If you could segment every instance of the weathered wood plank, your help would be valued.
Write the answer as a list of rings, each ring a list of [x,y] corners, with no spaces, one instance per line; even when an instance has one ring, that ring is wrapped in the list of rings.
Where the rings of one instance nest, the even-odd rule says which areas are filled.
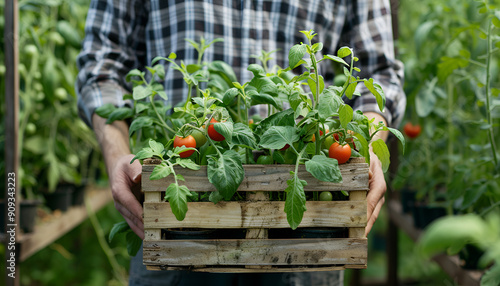
[[[364,163],[349,163],[340,165],[340,169],[343,177],[343,183],[333,183],[320,181],[307,172],[304,165],[299,166],[298,177],[305,180],[309,183],[304,187],[305,191],[338,191],[343,190],[347,191],[364,190],[368,190],[368,164]],[[294,169],[294,165],[244,165],[245,176],[243,181],[237,191],[282,191],[287,187],[286,182],[290,178],[290,171]],[[207,167],[202,165],[200,170],[195,171],[176,166],[176,173],[183,175],[186,181],[184,183],[191,191],[200,192],[215,191],[215,187],[208,181],[207,174]],[[164,191],[169,184],[173,182],[172,176],[158,180],[149,180],[148,178],[156,165],[143,165],[142,181],[143,191],[148,192],[153,191]]]
[[[183,221],[178,221],[173,214],[168,203],[144,203],[144,222],[145,228],[289,228],[284,209],[284,202],[272,201],[270,202],[220,202],[216,204],[209,202],[192,202],[188,203],[188,211]],[[366,203],[355,201],[332,201],[328,202],[318,201],[307,201],[306,206],[307,210],[299,227],[360,227],[364,228],[366,224]]]
[[[253,269],[238,267],[230,267],[226,266],[222,267],[187,266],[183,267],[179,266],[175,267],[171,267],[160,265],[146,265],[147,270],[158,271],[162,270],[187,271],[195,272],[218,273],[277,273],[300,272],[311,272],[332,271],[336,271],[348,269],[366,269],[367,265],[363,264],[358,265],[356,264],[350,264],[348,265],[322,266],[304,266],[282,267],[271,266],[267,268],[251,268]]]
[[[367,192],[363,191],[354,191],[349,193],[349,199],[352,203],[352,201],[364,201],[363,207],[365,211],[365,218],[367,218],[367,207],[366,198]],[[349,237],[352,238],[360,238],[365,237],[365,230],[366,224],[364,227],[354,228],[356,227],[350,228],[349,229]]]
[[[332,238],[330,239],[271,239],[213,240],[174,240],[144,241],[144,263],[148,265],[167,265],[172,266],[209,265],[319,265],[350,264],[364,265],[367,261],[367,239]]]

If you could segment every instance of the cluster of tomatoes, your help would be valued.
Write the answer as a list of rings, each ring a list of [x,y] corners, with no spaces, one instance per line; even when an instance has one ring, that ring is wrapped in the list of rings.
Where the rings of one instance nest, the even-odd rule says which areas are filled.
[[[347,162],[351,156],[351,145],[355,148],[354,142],[352,137],[348,137],[342,145],[339,140],[341,135],[338,133],[334,133],[323,140],[323,148],[328,149],[328,153],[329,157],[337,160],[339,164],[343,164]],[[206,143],[207,139],[203,134],[203,133],[197,130],[193,130],[191,134],[185,137],[175,136],[173,144],[173,148],[184,146],[188,148],[199,148]],[[219,142],[225,140],[224,136],[215,130],[214,123],[218,122],[216,119],[212,118],[208,127],[207,132],[210,139]],[[273,162],[272,156],[268,155],[261,155],[257,160],[257,164],[272,164]],[[186,158],[190,156],[194,153],[194,150],[187,150],[179,154],[181,158]],[[284,151],[290,147],[288,144],[279,151]],[[315,143],[315,137],[313,134],[311,141]],[[320,129],[320,135],[323,136],[324,132]]]
[[[203,133],[197,130],[193,130],[191,134],[184,137],[178,136],[176,135],[174,139],[173,146],[174,148],[184,146],[188,148],[199,148],[205,144],[207,140]],[[211,139],[219,142],[225,140],[224,136],[217,132],[214,127],[214,123],[219,123],[216,119],[212,118],[208,127],[207,131],[210,138]],[[190,156],[194,153],[194,150],[187,150],[179,154],[181,158],[186,158]]]

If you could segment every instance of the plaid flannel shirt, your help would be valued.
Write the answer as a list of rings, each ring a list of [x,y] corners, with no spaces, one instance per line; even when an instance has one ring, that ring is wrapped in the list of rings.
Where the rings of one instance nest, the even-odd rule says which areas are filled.
[[[125,76],[131,69],[138,68],[142,70],[157,56],[168,56],[172,51],[187,64],[196,63],[198,55],[196,51],[185,39],[199,40],[202,36],[208,41],[223,37],[223,42],[216,43],[204,53],[204,61],[222,60],[232,66],[240,82],[250,81],[252,75],[245,67],[257,61],[251,55],[258,55],[263,50],[267,51],[278,50],[268,64],[283,67],[288,66],[288,50],[295,44],[308,41],[300,31],[313,29],[318,35],[315,40],[324,43],[323,54],[335,54],[339,47],[346,46],[353,48],[355,55],[361,60],[356,64],[362,70],[358,75],[363,78],[371,77],[382,86],[386,97],[386,109],[381,113],[375,99],[362,84],[357,86],[362,96],[344,100],[356,110],[377,112],[383,115],[390,126],[397,126],[403,117],[406,101],[402,86],[402,64],[395,59],[389,0],[203,0],[93,0],[88,13],[82,50],[77,60],[79,71],[76,87],[81,117],[90,125],[92,115],[96,108],[108,102],[120,107],[128,104],[122,98],[124,94],[131,92],[131,85],[125,81]],[[179,72],[167,67],[164,85],[171,106],[187,98],[187,86]],[[334,73],[329,61],[323,61],[320,70],[327,84],[332,82]]]

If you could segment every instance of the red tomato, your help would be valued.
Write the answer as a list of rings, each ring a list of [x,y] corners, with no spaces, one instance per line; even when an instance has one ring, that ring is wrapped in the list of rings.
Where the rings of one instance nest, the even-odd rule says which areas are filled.
[[[414,125],[410,122],[409,122],[404,125],[404,133],[410,138],[414,138],[418,137],[421,132],[421,126],[417,124],[418,125]]]
[[[330,146],[329,151],[329,157],[332,158],[337,159],[338,163],[341,164],[346,163],[349,159],[351,155],[351,148],[348,144],[342,145],[336,142],[335,142]]]
[[[222,141],[225,139],[224,136],[219,133],[215,130],[213,122],[214,123],[218,123],[218,121],[216,119],[212,118],[208,127],[208,134],[211,139],[215,141]]]
[[[188,148],[196,148],[196,143],[195,139],[192,135],[188,135],[188,136],[183,138],[179,136],[175,136],[174,141],[174,145],[173,143],[174,148],[184,146]],[[186,158],[190,156],[194,153],[194,150],[189,150],[182,152],[179,154],[181,158]]]
[[[287,144],[282,148],[278,150],[283,151],[284,151],[290,147],[290,146],[291,145]]]

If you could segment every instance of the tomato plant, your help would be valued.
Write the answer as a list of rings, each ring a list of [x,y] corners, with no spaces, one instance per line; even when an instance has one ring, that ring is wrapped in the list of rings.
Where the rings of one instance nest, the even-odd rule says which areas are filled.
[[[173,145],[175,149],[175,147],[179,147],[184,146],[187,148],[196,148],[196,142],[195,138],[191,135],[189,135],[185,137],[175,136]],[[196,150],[187,150],[180,153],[179,154],[181,158],[186,158],[192,155],[195,151]]]
[[[408,137],[413,139],[419,136],[421,132],[421,126],[417,124],[415,125],[410,122],[407,122],[404,126],[404,132]]]
[[[194,138],[196,142],[196,147],[199,148],[204,145],[207,141],[207,139],[205,135],[200,131],[196,129],[192,129],[194,130],[191,133],[191,134]]]
[[[348,144],[342,145],[336,142],[335,142],[330,146],[329,151],[329,157],[337,160],[338,164],[342,164],[346,163],[349,159],[351,155],[351,148]]]

